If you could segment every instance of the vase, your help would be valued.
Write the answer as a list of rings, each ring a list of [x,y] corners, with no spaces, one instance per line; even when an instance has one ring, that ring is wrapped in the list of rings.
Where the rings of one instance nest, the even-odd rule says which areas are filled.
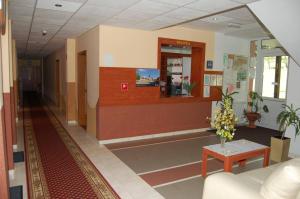
[[[226,139],[225,137],[220,137],[220,143],[222,148],[224,148],[225,147]]]

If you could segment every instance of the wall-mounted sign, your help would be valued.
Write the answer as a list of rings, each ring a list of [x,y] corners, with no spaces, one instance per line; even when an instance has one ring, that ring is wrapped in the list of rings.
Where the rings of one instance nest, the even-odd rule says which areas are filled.
[[[213,69],[213,61],[211,60],[207,60],[207,64],[206,68],[209,69]]]
[[[121,91],[128,91],[128,83],[121,83]]]

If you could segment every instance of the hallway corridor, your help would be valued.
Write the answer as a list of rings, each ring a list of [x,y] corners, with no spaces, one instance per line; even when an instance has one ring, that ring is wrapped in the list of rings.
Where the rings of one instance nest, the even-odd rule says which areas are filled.
[[[111,199],[120,197],[115,193],[95,167],[81,150],[49,109],[41,103],[36,93],[31,92],[24,95],[25,99],[24,116],[24,125],[26,157],[29,191],[30,198],[86,198],[100,198]]]

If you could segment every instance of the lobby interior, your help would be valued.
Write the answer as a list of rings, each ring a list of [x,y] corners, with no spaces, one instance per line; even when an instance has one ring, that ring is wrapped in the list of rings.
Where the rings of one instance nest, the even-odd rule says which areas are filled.
[[[259,178],[259,185],[240,186],[254,176],[270,176],[287,163],[275,160],[276,152],[271,146],[272,138],[282,134],[277,118],[279,114],[287,109],[284,105],[292,105],[296,108],[300,107],[300,94],[298,86],[300,74],[300,26],[298,22],[300,2],[295,0],[100,0],[2,0],[0,14],[1,29],[0,78],[0,198],[66,198],[183,199],[223,199],[210,188],[215,186],[216,192],[227,193],[229,198],[270,199],[270,194],[261,195],[267,180]],[[225,92],[232,93],[232,109],[236,118],[233,141],[224,144],[238,143],[249,144],[250,148],[242,159],[235,160],[228,170],[226,160],[216,155],[217,149],[205,160],[204,153],[209,146],[222,146],[214,124],[218,108],[224,108]],[[300,138],[295,133],[296,128],[286,128],[284,132],[289,141],[288,159],[296,162],[300,154]],[[248,112],[256,112],[260,115],[253,128],[249,122]],[[260,97],[257,108],[250,103],[253,91]],[[235,178],[241,181],[236,187],[239,191],[230,191],[235,184]],[[296,179],[298,194],[296,199],[300,198],[300,183]],[[232,148],[224,154],[237,153]],[[297,173],[299,177],[300,171],[298,161]]]

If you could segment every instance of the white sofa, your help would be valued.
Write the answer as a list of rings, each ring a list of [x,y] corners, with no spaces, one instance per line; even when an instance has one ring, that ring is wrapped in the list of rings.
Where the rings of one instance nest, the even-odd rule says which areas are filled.
[[[260,193],[261,188],[266,179],[282,164],[278,163],[280,164],[273,165],[266,168],[262,168],[238,174],[227,173],[223,172],[214,174],[207,177],[205,181],[202,199],[266,199]],[[298,196],[294,199],[300,199],[300,189]]]

